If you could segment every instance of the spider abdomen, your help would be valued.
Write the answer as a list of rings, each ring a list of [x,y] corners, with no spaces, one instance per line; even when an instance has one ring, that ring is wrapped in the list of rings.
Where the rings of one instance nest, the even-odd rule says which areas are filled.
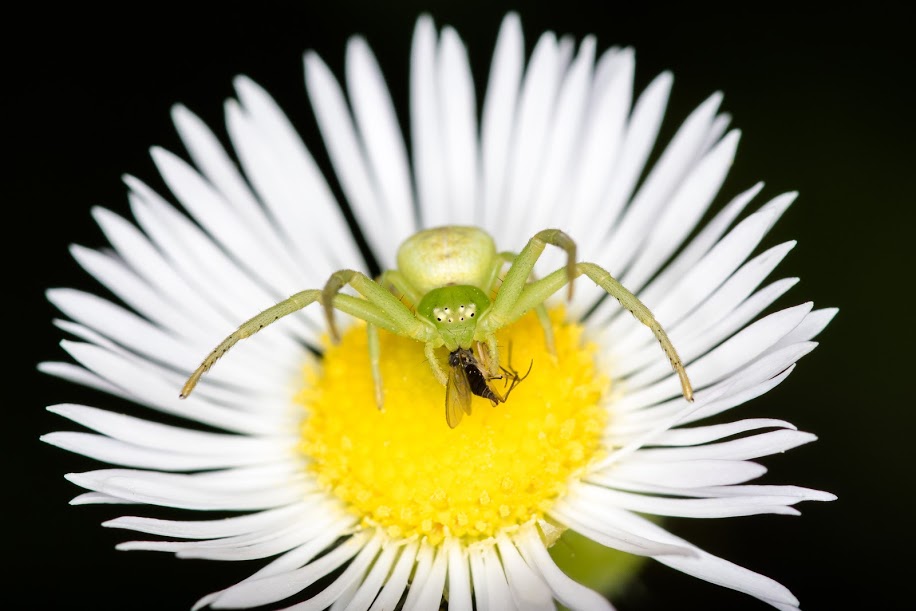
[[[494,240],[484,231],[476,227],[449,226],[422,230],[409,238],[399,248],[397,258],[398,269],[408,282],[422,294],[426,294],[433,289],[451,285],[487,286],[492,275],[497,255]]]

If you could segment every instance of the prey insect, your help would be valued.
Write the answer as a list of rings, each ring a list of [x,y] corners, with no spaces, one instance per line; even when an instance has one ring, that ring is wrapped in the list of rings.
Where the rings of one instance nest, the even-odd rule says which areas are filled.
[[[447,387],[457,368],[467,378],[472,394],[471,379],[483,393],[488,380],[499,378],[500,370],[496,332],[535,310],[543,328],[548,349],[553,351],[553,335],[544,302],[566,285],[568,299],[572,299],[575,279],[584,274],[613,297],[653,332],[679,379],[684,398],[693,401],[693,390],[682,362],[668,336],[648,308],[608,272],[594,263],[576,261],[576,243],[560,229],[547,229],[536,233],[519,253],[498,252],[490,235],[479,228],[460,226],[446,226],[421,231],[408,238],[398,249],[396,269],[387,270],[375,281],[359,271],[345,269],[333,273],[322,289],[303,290],[252,317],[217,345],[185,382],[180,397],[188,397],[204,373],[237,342],[254,334],[266,326],[317,301],[324,310],[332,341],[340,341],[333,310],[339,310],[367,322],[369,355],[378,408],[383,409],[384,396],[380,365],[379,329],[421,342],[433,375],[446,389],[447,414],[464,412],[463,403],[456,399],[457,412],[450,406]],[[566,265],[542,278],[533,279],[534,266],[548,244],[566,251]],[[451,366],[446,373],[435,351],[443,347],[458,360],[459,366]],[[348,284],[359,296],[340,293]],[[473,373],[469,378],[468,371],[481,373],[483,386]],[[483,358],[475,358],[471,348],[476,349]]]
[[[510,367],[501,367],[502,374],[494,377],[487,374],[482,369],[472,350],[459,348],[449,354],[448,361],[450,368],[446,392],[446,421],[451,428],[455,428],[461,421],[465,413],[470,415],[472,408],[471,396],[476,395],[490,400],[493,406],[506,402],[513,389],[530,374],[531,365],[525,375],[520,375]],[[506,379],[508,388],[503,395],[489,385],[489,380]]]

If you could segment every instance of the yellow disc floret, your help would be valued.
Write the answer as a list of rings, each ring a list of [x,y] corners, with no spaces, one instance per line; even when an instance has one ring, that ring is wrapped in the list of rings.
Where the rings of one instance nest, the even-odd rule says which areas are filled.
[[[298,399],[307,411],[302,430],[301,448],[316,479],[368,525],[379,525],[394,539],[425,535],[434,545],[450,534],[472,543],[542,516],[599,451],[607,414],[603,402],[610,383],[595,365],[595,346],[582,341],[582,326],[564,321],[562,310],[551,311],[557,355],[547,352],[543,332],[535,315],[529,315],[498,334],[502,362],[524,374],[532,364],[530,375],[513,390],[507,402],[494,407],[487,399],[473,397],[473,413],[452,430],[445,420],[445,389],[432,375],[419,342],[381,332],[381,372],[384,390],[384,413],[376,408],[365,326],[357,323],[344,333],[340,344],[328,346],[320,364],[307,369],[305,387]],[[491,387],[503,393],[503,380],[491,380]],[[442,350],[443,368],[448,368],[446,350]],[[510,345],[512,362],[507,364]]]

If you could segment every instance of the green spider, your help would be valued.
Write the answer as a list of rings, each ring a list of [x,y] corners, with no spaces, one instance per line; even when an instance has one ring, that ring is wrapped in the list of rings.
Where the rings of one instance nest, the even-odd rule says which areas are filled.
[[[508,398],[489,388],[488,381],[501,378],[496,333],[534,309],[541,322],[549,351],[553,351],[553,337],[544,302],[566,284],[570,300],[573,294],[573,281],[583,273],[652,330],[679,377],[684,398],[693,402],[693,391],[682,362],[662,327],[643,303],[601,267],[589,262],[576,262],[576,243],[562,230],[549,229],[538,232],[519,253],[497,253],[493,239],[484,231],[475,227],[447,226],[420,231],[403,242],[397,254],[398,269],[385,271],[376,282],[359,271],[345,269],[332,274],[322,290],[314,289],[302,291],[252,317],[218,345],[189,377],[179,397],[188,397],[201,377],[234,344],[287,315],[320,300],[325,312],[332,340],[340,341],[333,314],[334,308],[367,322],[369,353],[377,405],[382,410],[383,402],[378,328],[424,343],[426,357],[435,377],[446,389],[446,420],[453,429],[465,413],[470,413],[470,393],[485,397],[497,404]],[[533,267],[548,243],[567,251],[567,265],[540,279],[532,280]],[[449,352],[450,373],[445,372],[435,350],[444,346]],[[356,297],[339,292],[348,284],[362,296]],[[523,379],[512,373],[508,373],[513,386]],[[500,285],[500,273],[506,264],[510,265]],[[402,302],[399,296],[415,306],[413,310]]]

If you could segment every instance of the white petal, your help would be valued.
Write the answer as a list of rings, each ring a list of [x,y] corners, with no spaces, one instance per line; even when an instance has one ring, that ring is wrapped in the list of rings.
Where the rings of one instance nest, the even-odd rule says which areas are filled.
[[[320,558],[301,568],[285,573],[244,581],[223,591],[217,598],[210,603],[213,608],[241,608],[261,605],[282,600],[299,592],[347,562],[361,551],[367,545],[368,533],[353,536]]]
[[[146,283],[114,256],[85,248],[74,244],[70,249],[71,254],[83,268],[134,310],[150,320],[159,323],[165,328],[180,330],[186,329],[192,324],[184,312],[164,300]]]
[[[661,299],[720,239],[736,218],[763,188],[763,182],[758,183],[736,196],[715,215],[684,248],[648,285],[639,291],[640,298],[649,303],[658,303]],[[789,199],[789,194],[784,198]]]
[[[683,425],[713,416],[764,394],[782,382],[794,369],[794,363],[817,345],[810,342],[792,346],[762,357],[740,372],[710,388],[710,390],[724,390],[717,398],[691,412],[679,420],[678,424]],[[656,428],[661,420],[670,420],[672,415],[683,410],[683,401],[679,398],[642,410],[631,412],[621,416],[608,433],[626,437],[633,434],[638,434],[650,428]]]
[[[815,436],[809,433],[791,430],[777,430],[730,441],[680,448],[660,448],[640,450],[639,455],[642,460],[656,460],[671,461],[709,459],[746,460],[783,452],[815,440]]]
[[[785,421],[773,419],[748,419],[729,423],[691,428],[680,428],[667,431],[656,439],[657,445],[672,446],[684,446],[697,445],[721,439],[749,431],[764,428],[781,428],[796,430],[795,426]]]
[[[786,291],[797,283],[797,279],[785,279],[772,284],[748,297],[748,295],[775,266],[789,250],[793,244],[785,244],[769,250],[743,266],[724,283],[702,304],[687,317],[672,327],[668,335],[676,346],[683,361],[689,362],[701,355],[745,326]],[[625,376],[633,371],[642,369],[637,375],[628,376],[628,382],[638,388],[667,374],[668,368],[664,362],[659,366],[658,351],[653,345],[650,350],[643,349],[634,354],[633,363],[627,363],[620,375]]]
[[[132,541],[119,544],[117,550],[141,550],[174,552],[178,558],[187,558],[226,561],[238,561],[262,559],[286,552],[319,539],[324,540],[332,532],[337,533],[338,537],[344,535],[354,525],[355,521],[352,516],[341,516],[339,511],[328,511],[326,506],[323,511],[307,511],[295,523],[236,536],[204,541]]]
[[[628,124],[619,160],[609,181],[608,190],[600,202],[601,208],[595,211],[594,218],[604,218],[604,210],[608,210],[608,223],[591,222],[578,239],[596,249],[589,252],[587,258],[597,261],[615,273],[625,268],[626,261],[612,260],[614,256],[607,257],[601,254],[605,250],[609,234],[617,222],[619,212],[630,198],[656,140],[670,91],[672,80],[671,73],[662,73],[650,84],[637,101]],[[574,315],[580,316],[594,305],[601,291],[586,284],[575,303]]]
[[[785,497],[787,503],[795,503],[805,501],[832,501],[837,499],[836,495],[822,491],[795,486],[767,485],[745,485],[741,486],[726,486],[695,489],[700,493],[706,496],[723,498],[736,496],[755,495],[764,495],[778,497]]]
[[[354,579],[333,602],[330,607],[326,607],[327,611],[344,611],[349,605],[349,603],[355,595],[361,584],[360,579]]]
[[[565,195],[568,200],[564,216],[571,236],[581,245],[582,252],[588,257],[598,250],[598,244],[585,239],[596,234],[591,230],[593,225],[600,224],[606,229],[613,224],[623,205],[623,199],[617,200],[618,207],[614,209],[604,203],[604,197],[616,179],[617,168],[624,166],[628,162],[622,158],[628,115],[630,111],[635,67],[634,54],[630,48],[619,52],[606,51],[603,55],[596,70],[595,79],[589,98],[577,163],[568,184],[572,186],[572,192]]]
[[[172,264],[149,240],[135,225],[106,209],[99,207],[94,207],[91,213],[105,235],[132,270],[139,275],[160,295],[176,308],[194,312],[206,313],[204,324],[208,323],[216,328],[226,328],[233,322],[226,317],[224,313],[201,297],[195,286],[176,273]],[[188,325],[187,331],[193,331],[200,329],[198,325]]]
[[[41,440],[54,446],[114,465],[166,471],[186,471],[221,468],[259,464],[276,460],[277,457],[263,454],[247,456],[233,453],[227,450],[219,454],[202,455],[194,453],[182,453],[145,448],[104,436],[77,432],[54,432],[41,436]]]
[[[303,197],[294,205],[285,200],[267,200],[280,228],[286,232],[294,246],[302,241],[301,235],[290,230],[308,231],[317,238],[323,238],[325,246],[334,246],[323,255],[340,264],[358,260],[359,253],[341,210],[317,164],[286,116],[268,94],[254,82],[244,77],[237,77],[234,83],[247,116],[257,127],[258,133],[269,139],[270,150],[284,176],[280,183],[287,192]],[[316,256],[315,249],[309,249],[298,262],[305,268]],[[277,187],[271,184],[271,192],[277,195]],[[287,205],[280,205],[280,201],[285,201]]]
[[[184,105],[176,104],[171,108],[171,116],[176,129],[192,160],[194,165],[213,187],[217,189],[229,204],[233,206],[237,211],[261,237],[269,237],[273,231],[254,195],[248,187],[233,161],[226,152],[218,139],[204,122]]]
[[[838,308],[827,308],[819,310],[815,310],[809,313],[799,325],[775,344],[771,351],[800,342],[804,342],[817,336],[829,323],[838,312]]]
[[[760,476],[767,472],[764,467],[754,463],[743,461],[709,460],[704,459],[666,463],[640,461],[637,456],[608,469],[588,474],[584,479],[590,482],[614,488],[621,488],[638,491],[644,491],[649,487],[665,487],[673,489],[688,488],[700,486],[728,485],[742,483]]]
[[[746,402],[764,394],[785,380],[794,369],[794,362],[778,373],[771,373],[776,367],[772,365],[781,363],[801,357],[813,350],[816,344],[812,343],[799,344],[776,353],[776,357],[771,359],[769,355],[759,360],[726,383],[740,385],[731,395],[724,399],[716,401],[702,407],[683,420],[680,424],[685,424],[709,417]],[[747,386],[747,382],[761,376],[757,375],[759,371],[766,371],[773,376],[753,385]]]
[[[198,342],[178,341],[159,327],[108,301],[94,295],[70,289],[52,289],[47,292],[48,299],[72,319],[87,325],[89,329],[64,323],[65,329],[131,362],[143,363],[170,378],[174,376],[174,388],[179,388],[179,379],[192,371],[211,347]],[[303,361],[278,348],[270,357],[264,358],[263,350],[259,350],[256,341],[245,345],[211,376],[209,380],[232,384],[236,387],[257,386],[256,382],[268,379],[289,366]],[[302,353],[302,347],[290,343],[289,348],[294,353]],[[238,404],[239,400],[230,394],[228,404]],[[290,360],[285,363],[278,361],[285,353]]]
[[[469,565],[467,550],[459,541],[449,540],[446,544],[448,551],[448,611],[472,611]]]
[[[370,247],[384,269],[393,268],[395,261],[391,243],[396,243],[386,231],[385,204],[381,201],[382,195],[377,191],[342,90],[326,64],[314,52],[307,52],[304,58],[305,76],[308,93],[316,119],[333,166],[348,203]]]
[[[395,247],[416,231],[415,214],[408,162],[402,132],[384,78],[373,54],[363,38],[354,36],[348,41],[345,68],[347,88],[355,122],[365,150],[367,163],[373,177],[386,220],[388,251],[383,259],[393,261]]]
[[[357,267],[362,258],[340,208],[315,161],[271,98],[248,79],[238,78],[235,83],[244,107],[231,102],[226,105],[228,132],[239,152],[239,157],[248,177],[271,213],[279,234],[274,240],[280,242],[293,258],[304,288],[321,285],[330,273],[344,267]]]
[[[258,456],[291,456],[285,448],[291,448],[297,438],[293,436],[287,437],[265,437],[230,435],[198,431],[157,423],[126,415],[81,405],[62,404],[48,407],[48,411],[58,414],[103,434],[138,446],[202,456],[224,453],[253,457]]]
[[[233,207],[251,230],[264,240],[276,239],[276,228],[270,223],[261,206],[245,182],[238,169],[210,129],[193,113],[183,105],[178,104],[172,107],[171,115],[177,131],[183,142],[195,166],[212,186],[218,190],[227,203]],[[236,150],[240,155],[249,154],[246,150],[236,144]]]
[[[482,557],[486,579],[486,589],[488,597],[488,605],[492,611],[499,611],[503,610],[512,611],[519,609],[515,601],[512,591],[509,586],[505,570],[496,551],[495,547],[489,547],[482,553]]]
[[[487,572],[484,556],[487,552],[483,548],[483,546],[471,546],[468,553],[469,559],[475,606],[478,611],[491,611],[488,589],[488,583],[490,579]],[[506,583],[506,589],[508,595],[508,587]]]
[[[594,256],[597,261],[611,263],[618,269],[629,264],[647,234],[647,229],[653,220],[666,205],[670,205],[670,198],[704,153],[703,144],[721,100],[722,96],[718,93],[711,96],[686,119],[644,181],[620,221],[615,227],[606,247]]]
[[[76,506],[80,505],[99,504],[123,504],[127,505],[138,504],[127,500],[105,494],[93,492],[89,492],[77,496],[70,501],[70,505]]]
[[[346,592],[354,582],[360,579],[365,573],[378,554],[384,536],[380,531],[365,545],[358,555],[347,567],[339,577],[310,599],[288,607],[286,611],[322,611]]]
[[[562,604],[573,611],[613,611],[613,606],[606,599],[596,592],[580,584],[569,577],[561,570],[556,565],[543,544],[537,531],[532,528],[526,532],[522,532],[518,537],[522,551],[528,564],[534,569],[551,589],[555,598]]]
[[[302,567],[308,564],[317,556],[333,545],[342,534],[332,529],[321,533],[318,537],[283,554],[238,584],[224,590],[209,594],[197,601],[193,607],[194,611],[208,605],[228,591],[242,584],[256,581],[266,577],[290,575]],[[365,543],[365,532],[360,540]]]
[[[754,214],[743,220],[719,242],[678,281],[661,299],[658,303],[644,302],[653,312],[657,320],[667,327],[672,327],[704,300],[732,274],[744,262],[789,204],[786,200],[773,199]],[[651,342],[644,334],[645,329],[631,317],[618,317],[603,331],[607,335],[615,338],[615,349],[623,352]]]
[[[210,520],[164,520],[144,517],[126,516],[107,521],[101,524],[105,527],[127,529],[140,532],[168,537],[191,539],[206,539],[226,537],[253,532],[270,526],[289,523],[301,515],[303,504],[297,503],[288,506],[226,518]]]
[[[151,151],[154,162],[171,190],[192,216],[248,273],[262,281],[278,298],[297,290],[294,266],[285,251],[278,247],[276,239],[267,244],[257,239],[246,223],[232,207],[228,205],[222,196],[185,162],[170,152],[155,146]]]
[[[180,213],[140,181],[128,176],[125,181],[132,190],[130,197],[133,213],[144,230],[180,273],[216,308],[225,310],[236,325],[291,294],[287,292],[271,293],[227,256],[213,240],[184,215]],[[260,343],[267,347],[267,342],[278,341],[283,336],[275,331],[278,327],[314,344],[315,331],[296,315],[285,317],[283,322],[259,334]],[[183,310],[181,316],[191,316],[190,325],[206,324],[207,313]],[[138,308],[131,302],[132,307],[152,320],[157,320],[156,316]],[[228,328],[221,332],[223,336],[212,339],[213,346],[233,329]]]
[[[58,377],[89,388],[97,389],[112,395],[126,398],[128,395],[120,388],[99,376],[83,368],[70,363],[58,362],[43,362],[38,364],[38,370],[44,373]]]
[[[237,477],[233,480],[223,482],[216,477],[203,474],[183,475],[120,469],[111,469],[67,474],[66,478],[75,484],[88,489],[132,501],[164,506],[212,510],[260,510],[297,502],[308,492],[308,488],[289,473],[268,474],[262,470],[256,483],[244,480],[242,473],[257,473],[252,467],[245,470],[238,468],[232,471]]]
[[[521,556],[515,544],[502,532],[496,538],[498,548],[508,583],[517,606],[524,610],[538,610],[551,611],[555,609],[552,593],[547,585],[527,564]]]
[[[370,611],[394,611],[407,586],[409,576],[417,558],[418,543],[414,541],[403,546],[401,553],[394,568],[378,596],[372,604]]]
[[[347,611],[367,611],[378,594],[394,564],[399,548],[396,544],[389,543],[382,548],[382,552],[375,561],[366,577],[360,582],[356,582],[359,586],[346,605]],[[340,598],[337,603],[341,602]]]
[[[689,365],[689,374],[695,387],[700,388],[719,381],[756,359],[779,339],[799,324],[811,309],[811,304],[807,303],[777,312],[755,322],[710,352]],[[679,385],[674,376],[670,375],[665,380],[632,392],[615,405],[617,409],[626,410],[648,405],[680,393]]]
[[[412,601],[409,597],[405,602],[404,611],[433,611],[439,609],[448,570],[448,552],[446,548],[440,545],[430,567],[428,575],[421,581],[415,580],[419,585],[419,593]],[[411,593],[415,587],[411,587]]]
[[[506,190],[503,201],[497,206],[494,231],[504,239],[499,248],[514,251],[520,250],[528,236],[524,236],[521,231],[514,231],[513,220],[525,215],[533,194],[532,190],[542,166],[549,123],[553,115],[559,79],[559,58],[555,34],[549,32],[542,35],[535,46],[521,88],[508,158]]]
[[[76,338],[118,354],[132,356],[131,353],[109,339],[97,332],[81,324],[64,319],[54,319],[54,325],[68,334]],[[47,292],[50,301],[51,292],[66,291],[70,289],[51,289]]]
[[[657,561],[704,580],[749,594],[774,605],[783,604],[798,607],[798,601],[788,590],[773,580],[711,555],[675,536],[647,520],[631,513],[609,509],[609,519],[613,519],[624,527],[643,531],[671,545],[686,546],[692,553],[685,555],[664,555],[654,557]]]
[[[438,92],[444,151],[443,155],[446,165],[448,205],[448,224],[471,225],[477,217],[477,209],[480,205],[478,189],[478,156],[476,102],[473,80],[468,62],[467,51],[457,34],[452,28],[447,27],[442,30],[438,56]]]
[[[720,518],[764,514],[798,515],[798,511],[786,506],[794,501],[782,496],[750,496],[738,495],[727,498],[672,498],[613,490],[599,486],[584,484],[577,486],[576,493],[597,507],[612,506],[639,513],[675,517],[706,518]]]
[[[725,282],[699,307],[675,327],[683,330],[683,335],[711,335],[714,330],[727,315],[739,309],[745,310],[749,309],[745,304],[752,299],[756,300],[753,310],[758,313],[798,281],[793,278],[780,280],[774,283],[779,289],[768,287],[759,291],[750,297],[752,293],[794,247],[796,242],[790,241],[771,248],[746,263]],[[766,298],[757,295],[768,291]],[[750,320],[753,316],[744,316],[742,320]]]
[[[147,363],[130,360],[91,345],[62,342],[63,347],[78,361],[88,369],[118,386],[124,393],[137,403],[151,407],[160,411],[214,426],[229,431],[250,434],[270,434],[278,431],[278,421],[259,415],[241,413],[210,404],[193,395],[185,400],[180,400],[175,390],[181,387],[179,375],[169,379],[162,378],[162,372],[154,369]]]
[[[568,498],[560,501],[548,512],[550,516],[568,527],[602,545],[625,552],[643,556],[654,556],[666,554],[678,554],[691,553],[685,547],[663,543],[657,540],[648,538],[637,532],[619,527],[610,517],[597,517],[589,509],[588,503],[575,498],[575,490],[569,490]],[[602,507],[595,511],[600,513],[610,508]]]
[[[621,436],[620,440],[615,439],[611,442],[610,431],[605,432],[605,439],[611,444],[618,446],[595,464],[593,468],[600,469],[621,461],[637,452],[643,446],[657,444],[656,439],[667,430],[682,423],[692,414],[722,397],[728,389],[720,387],[700,390],[695,393],[693,402],[689,402],[678,400],[671,402],[670,409],[658,410],[657,417],[652,419],[650,426],[645,426],[647,421],[642,422],[642,426],[636,429],[636,434],[632,436]],[[646,411],[656,411],[651,409]]]
[[[713,350],[691,364],[691,373],[698,381],[699,385],[715,382],[725,378],[729,372],[736,371],[751,361],[763,351],[762,346],[767,349],[801,323],[811,310],[811,303],[806,303],[771,314],[746,327]]]
[[[664,210],[653,222],[646,242],[642,247],[641,253],[620,281],[632,291],[638,291],[679,246],[700,220],[718,193],[733,162],[740,135],[738,131],[732,131],[704,156],[690,172],[672,195]]]
[[[505,204],[509,155],[517,112],[517,105],[523,69],[524,42],[520,20],[517,14],[510,12],[504,18],[499,31],[483,105],[481,124],[481,149],[484,211],[481,219],[484,228],[496,235],[501,225],[501,209]]]
[[[409,587],[402,609],[406,611],[416,608],[416,604],[421,595],[423,584],[427,583],[434,564],[434,560],[436,556],[436,550],[424,540],[421,544],[416,560],[416,568],[413,573],[412,583],[417,584],[421,584],[420,587]],[[444,582],[444,570],[443,572],[443,584]]]
[[[574,209],[571,204],[569,191],[570,185],[576,185],[577,167],[587,160],[582,158],[580,141],[591,134],[596,127],[585,123],[589,91],[591,84],[595,52],[595,39],[587,36],[582,42],[579,53],[564,76],[560,87],[556,110],[545,146],[546,157],[529,206],[529,214],[518,221],[520,235],[529,236],[542,229],[558,225],[557,220],[565,217],[562,211]],[[569,227],[564,221],[563,228]]]
[[[432,18],[424,14],[417,21],[413,36],[410,63],[410,112],[414,176],[422,225],[427,228],[449,224],[449,199],[443,128],[441,124],[440,102],[436,63],[438,42],[438,36]]]
[[[183,355],[190,350],[188,344],[177,340],[158,326],[115,304],[93,294],[71,289],[49,289],[46,294],[49,301],[72,320],[80,323],[142,356],[177,367],[184,363],[175,363],[176,355]]]

